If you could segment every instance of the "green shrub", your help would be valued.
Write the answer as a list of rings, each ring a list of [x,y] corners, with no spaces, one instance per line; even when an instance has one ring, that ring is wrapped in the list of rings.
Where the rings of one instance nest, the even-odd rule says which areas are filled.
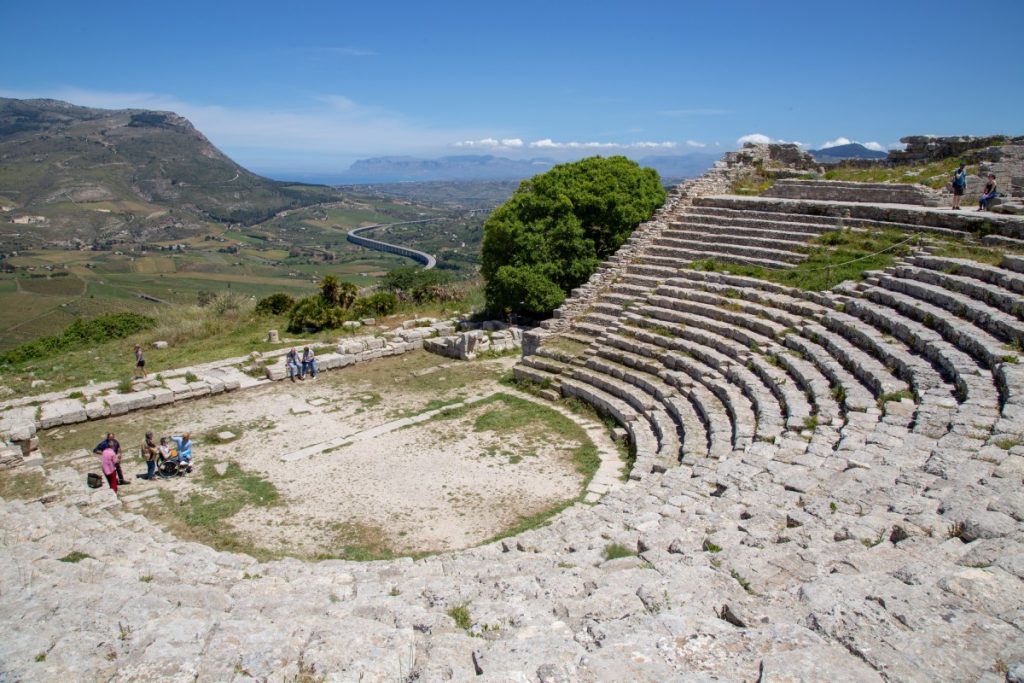
[[[76,320],[69,325],[59,334],[40,338],[17,347],[0,355],[0,363],[16,363],[53,356],[68,350],[79,350],[83,348],[100,344],[111,340],[124,338],[141,331],[153,328],[157,321],[151,317],[129,312],[123,312],[98,316],[90,320]]]
[[[602,553],[605,560],[611,560],[626,557],[631,557],[637,555],[636,552],[621,544],[617,543],[609,543],[604,549]]]
[[[347,318],[347,310],[337,306],[328,306],[320,295],[314,295],[299,300],[291,309],[289,315],[288,331],[298,333],[308,330],[332,329],[339,327]]]
[[[398,293],[410,293],[420,287],[432,285],[444,285],[450,282],[451,276],[447,273],[434,269],[426,270],[416,267],[400,267],[392,270],[385,276],[381,284],[382,289]]]
[[[487,308],[494,313],[510,308],[515,312],[540,316],[550,313],[572,289],[584,283],[596,269],[601,260],[612,254],[641,222],[648,219],[665,200],[665,192],[654,169],[641,169],[634,161],[618,156],[609,158],[595,157],[556,166],[547,172],[522,183],[510,199],[494,211],[485,223],[481,260],[481,271],[486,281]]]
[[[267,297],[261,299],[256,303],[255,312],[260,315],[280,315],[289,311],[295,304],[295,299],[291,296],[285,293],[275,293]]]
[[[372,317],[390,315],[397,311],[398,301],[397,296],[391,292],[379,292],[368,296],[357,298],[352,306],[352,314],[356,317]]]

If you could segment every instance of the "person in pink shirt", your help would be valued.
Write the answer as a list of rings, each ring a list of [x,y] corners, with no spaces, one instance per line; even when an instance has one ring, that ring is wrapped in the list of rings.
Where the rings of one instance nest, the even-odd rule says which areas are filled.
[[[117,464],[117,455],[112,448],[107,448],[103,450],[101,457],[101,463],[102,469],[110,487],[116,494],[118,487],[118,482],[116,474]]]

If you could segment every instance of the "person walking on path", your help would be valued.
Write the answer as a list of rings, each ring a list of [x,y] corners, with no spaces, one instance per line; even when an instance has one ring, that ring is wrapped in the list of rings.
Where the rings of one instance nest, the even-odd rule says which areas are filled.
[[[135,367],[135,371],[133,371],[133,378],[136,373],[141,373],[142,378],[146,377],[144,354],[140,345],[136,344],[134,348],[134,353],[136,361]]]
[[[988,210],[988,206],[992,199],[998,196],[996,180],[996,176],[990,173],[982,195],[979,200],[979,206],[978,211],[983,211]]]
[[[102,470],[107,480],[108,484],[116,495],[119,482],[116,473],[119,466],[117,462],[117,456],[114,450],[108,447],[104,449],[101,455],[101,462]]]
[[[101,455],[108,448],[114,451],[116,457],[115,468],[118,484],[123,485],[127,485],[130,483],[124,477],[121,465],[121,447],[113,432],[107,432],[105,440],[99,443],[93,450],[94,453]]]
[[[311,377],[315,379],[317,374],[315,355],[313,351],[309,346],[305,346],[302,357],[302,365],[300,373],[300,379],[307,373],[307,371],[311,373]]]
[[[159,448],[154,439],[153,432],[150,431],[145,433],[145,438],[141,448],[141,454],[146,463],[147,473],[143,478],[149,480],[153,480],[155,475],[156,460],[159,452]]]
[[[966,188],[967,174],[965,165],[962,161],[954,174],[952,182],[953,201],[952,210],[960,210],[960,202]]]

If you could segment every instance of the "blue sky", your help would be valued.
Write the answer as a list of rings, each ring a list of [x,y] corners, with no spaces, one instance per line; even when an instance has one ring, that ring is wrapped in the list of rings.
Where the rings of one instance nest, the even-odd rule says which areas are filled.
[[[170,109],[186,116],[224,152],[250,169],[272,175],[340,171],[356,159],[391,154],[426,156],[466,153],[494,153],[515,158],[542,156],[566,159],[597,153],[635,156],[726,151],[750,134],[817,147],[846,138],[886,148],[907,134],[1024,134],[1024,53],[1021,48],[1024,0],[993,0],[983,3],[905,0],[836,2],[555,1],[475,2],[233,2],[33,2],[2,0],[5,31],[0,46],[0,97],[54,97],[90,107]]]

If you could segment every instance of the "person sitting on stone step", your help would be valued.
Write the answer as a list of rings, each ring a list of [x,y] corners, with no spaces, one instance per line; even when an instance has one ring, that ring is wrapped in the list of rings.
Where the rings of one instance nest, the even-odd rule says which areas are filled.
[[[317,377],[317,370],[315,354],[309,346],[305,346],[302,357],[302,364],[300,374],[300,380],[308,371],[313,379]]]
[[[996,176],[990,173],[982,195],[979,200],[979,206],[978,211],[983,211],[987,210],[992,199],[996,198],[998,195],[996,180]]]
[[[299,357],[295,348],[291,348],[288,352],[285,360],[288,370],[289,379],[294,382],[297,375],[300,380],[303,378]]]

